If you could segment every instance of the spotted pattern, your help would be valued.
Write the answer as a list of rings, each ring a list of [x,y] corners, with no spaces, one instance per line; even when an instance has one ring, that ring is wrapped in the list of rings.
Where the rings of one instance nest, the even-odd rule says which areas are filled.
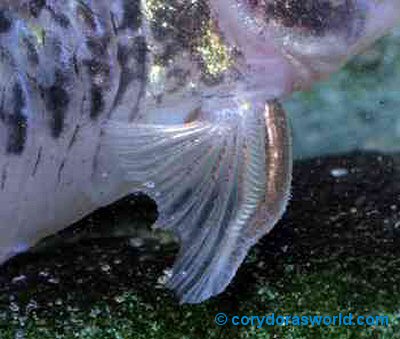
[[[29,11],[33,17],[37,18],[38,17],[45,6],[46,4],[46,0],[32,0],[28,2],[29,10]]]
[[[60,70],[57,70],[55,76],[55,80],[54,84],[47,88],[42,88],[42,96],[44,100],[46,109],[49,114],[49,123],[51,134],[54,138],[58,138],[63,131],[65,118],[65,115],[68,110],[69,99],[69,95],[65,87],[65,77]]]
[[[247,0],[249,5],[254,11],[258,17],[267,22],[273,21],[286,27],[299,29],[304,32],[308,32],[321,37],[329,32],[343,32],[347,34],[353,34],[354,26],[358,21],[360,12],[358,3],[353,0],[313,0],[309,1],[299,0]]]
[[[23,111],[26,103],[24,95],[20,84],[16,82],[12,90],[13,112],[4,112],[0,115],[0,119],[2,119],[8,127],[8,138],[6,146],[6,152],[13,154],[19,154],[23,152],[24,146],[26,141],[27,129],[27,119]]]
[[[192,90],[192,85],[216,86],[224,81],[224,73],[210,78],[205,71],[209,65],[205,65],[199,49],[213,26],[208,0],[190,2],[179,0],[117,0],[111,4],[105,1],[92,2],[87,0],[58,2],[42,0],[31,0],[23,10],[0,11],[0,48],[11,60],[0,62],[16,83],[13,96],[9,90],[7,102],[15,102],[13,114],[3,112],[0,121],[8,130],[7,151],[21,154],[29,138],[30,127],[47,126],[47,132],[55,140],[67,134],[69,139],[79,125],[83,125],[82,120],[89,119],[94,123],[110,118],[126,105],[130,105],[128,119],[133,120],[140,116],[144,101],[154,98],[156,105],[163,105],[163,97],[178,95]],[[152,92],[155,84],[150,84],[158,66],[163,74],[162,92]],[[0,90],[9,86],[0,81]]]
[[[0,34],[2,34],[7,33],[10,29],[12,25],[12,21],[9,17],[7,12],[3,10],[1,10],[0,13]]]

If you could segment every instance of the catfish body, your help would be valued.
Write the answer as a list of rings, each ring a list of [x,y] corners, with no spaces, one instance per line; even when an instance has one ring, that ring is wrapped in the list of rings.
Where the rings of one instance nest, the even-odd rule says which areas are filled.
[[[32,246],[44,237],[66,227],[96,209],[133,192],[145,192],[158,204],[159,217],[155,226],[175,232],[180,239],[181,249],[169,284],[184,302],[199,302],[222,291],[231,280],[250,247],[272,228],[283,212],[289,197],[291,170],[290,138],[285,114],[275,99],[325,76],[338,68],[352,55],[386,31],[400,16],[400,6],[394,1],[335,1],[313,1],[313,12],[294,0],[284,8],[281,1],[235,1],[231,0],[169,1],[53,1],[2,1],[0,15],[0,95],[0,262]]]
[[[180,122],[198,105],[199,95],[192,87],[188,95],[189,82],[199,76],[189,68],[190,43],[193,33],[176,34],[177,23],[167,29],[161,29],[160,18],[148,19],[154,15],[161,16],[161,11],[151,14],[152,8],[145,9],[138,1],[116,1],[111,5],[106,2],[54,1],[41,2],[22,1],[4,4],[0,18],[1,33],[0,38],[1,49],[2,99],[0,126],[1,211],[2,229],[7,235],[1,237],[1,260],[28,248],[44,236],[68,225],[94,210],[134,190],[122,185],[122,173],[110,158],[109,151],[101,143],[107,121],[132,122],[158,120],[169,123]],[[200,13],[209,19],[208,7],[192,10],[181,3],[180,7],[193,16]],[[184,103],[185,109],[175,109],[175,105]],[[161,81],[153,78],[161,76],[167,78]],[[182,61],[187,65],[177,66]],[[172,93],[177,93],[171,101]]]
[[[116,61],[116,42],[108,37],[111,31],[111,22],[96,22],[91,10],[78,2],[57,2],[21,2],[2,9],[0,42],[1,46],[2,101],[0,125],[0,166],[2,175],[0,195],[1,232],[0,253],[1,260],[30,247],[41,238],[77,220],[107,201],[112,193],[114,169],[102,162],[100,142],[103,124],[111,108],[112,99],[115,95],[121,71]],[[101,179],[105,174],[111,179],[106,183]]]

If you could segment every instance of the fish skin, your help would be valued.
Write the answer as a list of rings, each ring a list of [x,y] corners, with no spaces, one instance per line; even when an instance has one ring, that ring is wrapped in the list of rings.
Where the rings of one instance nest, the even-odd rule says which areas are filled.
[[[229,283],[252,245],[272,228],[284,212],[290,193],[291,165],[291,144],[285,114],[275,99],[304,88],[336,70],[350,58],[393,27],[400,18],[400,4],[395,0],[364,0],[344,1],[342,26],[328,16],[317,22],[310,12],[307,19],[299,22],[296,15],[303,11],[300,1],[292,0],[294,11],[284,12],[277,1],[199,0],[195,2],[176,0],[58,1],[54,0],[16,1],[2,0],[0,4],[0,203],[0,263],[34,245],[41,239],[66,227],[96,209],[131,193],[142,191],[157,201],[160,216],[155,226],[175,232],[182,245],[168,287],[174,289],[182,302],[196,303],[222,292]],[[327,7],[318,7],[324,1],[313,1],[323,14]],[[264,10],[272,3],[277,6],[270,12]]]
[[[21,7],[3,7],[1,17],[8,22],[1,24],[4,28],[0,36],[1,51],[2,97],[0,128],[0,167],[2,175],[0,202],[3,207],[0,211],[2,235],[0,242],[0,261],[13,255],[21,249],[29,248],[41,238],[70,224],[102,205],[112,200],[118,185],[120,173],[105,162],[101,163],[102,153],[99,146],[103,124],[107,119],[117,91],[122,67],[117,64],[117,39],[111,39],[113,29],[111,20],[100,20],[93,15],[94,10],[98,13],[105,13],[105,3],[99,1],[94,8],[89,8],[78,2],[47,1],[47,5],[31,8],[33,2],[21,2]],[[144,67],[139,62],[131,62],[131,68]],[[131,47],[129,42],[120,45],[127,48]],[[107,175],[108,181],[102,180]],[[138,77],[134,74],[132,81]]]

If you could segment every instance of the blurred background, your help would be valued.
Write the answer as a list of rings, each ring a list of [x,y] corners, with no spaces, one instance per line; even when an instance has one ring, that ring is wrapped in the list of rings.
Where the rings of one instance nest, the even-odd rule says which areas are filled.
[[[283,103],[289,115],[293,130],[293,143],[295,158],[306,158],[321,155],[346,152],[357,149],[392,152],[400,150],[400,28],[390,35],[380,41],[363,54],[354,58],[352,62],[339,72],[335,74],[327,81],[315,84],[311,91],[296,93]]]

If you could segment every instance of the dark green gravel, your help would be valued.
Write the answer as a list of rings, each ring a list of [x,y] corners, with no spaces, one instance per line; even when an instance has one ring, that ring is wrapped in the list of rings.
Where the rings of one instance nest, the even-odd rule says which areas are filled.
[[[232,285],[221,296],[200,305],[178,305],[172,294],[163,288],[163,276],[172,263],[176,247],[163,237],[145,230],[157,216],[155,206],[145,198],[128,198],[109,209],[100,211],[62,234],[64,238],[76,240],[79,234],[94,234],[95,238],[69,243],[46,248],[14,258],[0,269],[0,338],[97,338],[365,338],[400,338],[399,308],[400,298],[400,155],[384,155],[372,153],[356,153],[348,155],[295,162],[293,197],[286,215],[270,234],[257,245],[239,271]],[[214,317],[219,311],[232,315],[298,314],[303,315],[349,313],[364,315],[390,315],[390,327],[303,327],[281,326],[260,329],[249,327],[219,327],[214,324]],[[107,228],[116,229],[118,224],[134,226],[142,236],[133,240],[101,238]]]

